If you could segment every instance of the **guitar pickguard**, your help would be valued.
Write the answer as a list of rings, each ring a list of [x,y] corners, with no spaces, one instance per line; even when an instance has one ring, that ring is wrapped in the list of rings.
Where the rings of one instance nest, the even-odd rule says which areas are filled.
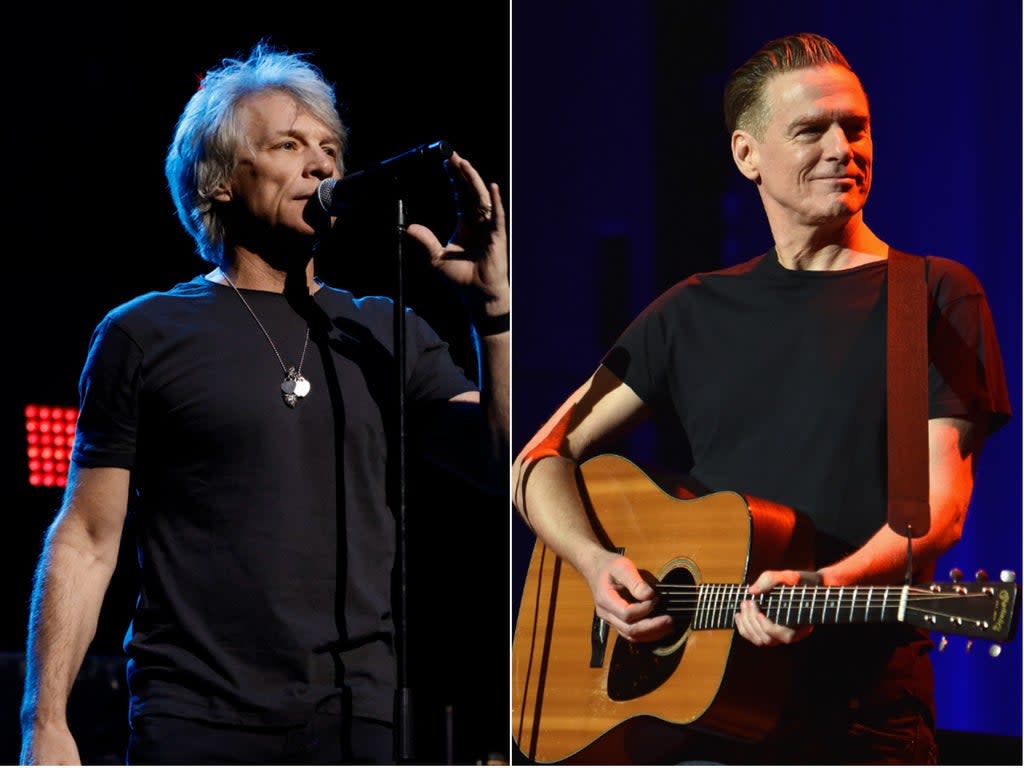
[[[608,671],[607,690],[609,698],[615,701],[624,701],[647,695],[668,681],[678,669],[686,651],[686,639],[689,634],[692,612],[674,614],[675,629],[671,634],[653,643],[630,643],[616,637]],[[663,569],[664,575],[658,586],[691,587],[695,585],[696,564],[688,558],[675,558]]]

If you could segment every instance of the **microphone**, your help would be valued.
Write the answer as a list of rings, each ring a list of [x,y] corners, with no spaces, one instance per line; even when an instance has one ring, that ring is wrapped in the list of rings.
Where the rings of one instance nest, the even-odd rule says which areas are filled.
[[[376,163],[360,171],[339,179],[329,178],[320,182],[317,192],[317,198],[324,211],[331,215],[339,215],[349,206],[345,201],[347,197],[371,186],[379,187],[366,182],[395,181],[429,162],[448,159],[454,150],[447,141],[439,140],[412,148],[392,157]]]

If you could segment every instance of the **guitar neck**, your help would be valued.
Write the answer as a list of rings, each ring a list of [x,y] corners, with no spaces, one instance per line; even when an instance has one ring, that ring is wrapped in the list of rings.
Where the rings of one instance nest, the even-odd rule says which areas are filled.
[[[769,619],[784,625],[877,623],[903,621],[908,608],[915,600],[917,588],[908,586],[848,586],[844,587],[780,586],[765,594],[753,595],[745,585],[723,584],[702,584],[689,587],[677,587],[663,584],[659,586],[665,612],[692,614],[691,626],[696,629],[716,629],[733,627],[735,614],[744,600],[754,600]],[[924,591],[930,601],[934,600],[934,594]]]

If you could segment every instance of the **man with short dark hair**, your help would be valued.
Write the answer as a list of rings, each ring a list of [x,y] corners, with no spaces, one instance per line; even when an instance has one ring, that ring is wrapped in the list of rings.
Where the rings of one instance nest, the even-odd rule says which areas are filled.
[[[652,302],[624,331],[595,370],[524,447],[513,466],[513,504],[540,541],[584,577],[599,618],[630,643],[643,644],[669,637],[675,628],[663,594],[627,551],[615,552],[589,518],[579,478],[580,467],[637,423],[660,411],[677,419],[693,452],[690,483],[706,491],[734,490],[796,510],[815,524],[813,563],[796,567],[780,561],[750,574],[749,591],[734,610],[735,643],[789,647],[795,670],[791,697],[778,701],[782,718],[751,745],[734,738],[693,735],[675,759],[750,763],[937,762],[929,635],[908,625],[817,626],[797,616],[768,618],[758,599],[779,585],[825,587],[903,583],[909,541],[887,525],[886,468],[886,304],[889,260],[895,249],[867,226],[863,212],[871,188],[873,152],[869,103],[861,82],[835,44],[817,34],[796,34],[768,42],[731,76],[725,90],[725,114],[735,166],[757,186],[775,244],[769,251],[736,266],[688,277]],[[928,445],[930,524],[927,534],[912,539],[915,577],[929,578],[935,560],[960,539],[982,442],[1011,415],[1001,357],[984,291],[968,268],[945,257],[923,257],[928,293]],[[749,687],[764,685],[754,673],[742,682]],[[765,668],[779,657],[764,651]]]

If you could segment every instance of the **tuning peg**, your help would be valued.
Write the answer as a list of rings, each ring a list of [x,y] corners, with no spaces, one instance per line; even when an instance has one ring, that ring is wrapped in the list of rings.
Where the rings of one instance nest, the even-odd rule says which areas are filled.
[[[1015,582],[1016,576],[1015,572],[1011,570],[1002,570],[1000,574],[1000,578],[1002,582],[1007,583],[1011,583]]]
[[[973,645],[973,639],[968,639],[966,642],[965,649],[965,653],[970,653],[971,650]]]
[[[959,568],[953,567],[955,568],[950,569],[949,574],[950,579],[954,582],[959,582],[963,577],[963,572]]]
[[[984,582],[988,581],[988,576],[987,572],[983,569],[978,569],[975,574],[976,581],[980,582]]]
[[[988,653],[990,657],[994,658],[998,657],[1001,653],[1001,646],[997,644],[994,644],[989,648]]]
[[[949,642],[947,636],[942,636],[939,641],[938,646],[938,651],[941,652],[945,650]]]

